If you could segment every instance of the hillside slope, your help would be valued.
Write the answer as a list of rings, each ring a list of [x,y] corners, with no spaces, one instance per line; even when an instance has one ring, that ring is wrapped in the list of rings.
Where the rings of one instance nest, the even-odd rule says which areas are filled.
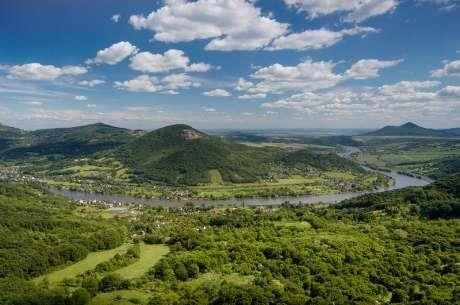
[[[425,187],[413,187],[381,193],[367,194],[359,197],[344,201],[336,207],[340,209],[345,209],[358,210],[365,214],[383,213],[392,216],[401,216],[405,217],[412,216],[418,216],[431,219],[442,218],[448,219],[453,218],[460,218],[460,174],[440,178],[439,180]]]
[[[257,149],[223,140],[219,138],[209,136],[187,125],[172,125],[151,132],[122,147],[115,153],[123,164],[132,170],[137,179],[154,181],[169,184],[180,184],[193,185],[209,182],[209,170],[218,170],[224,181],[238,183],[255,181],[267,175],[269,170],[264,161],[268,161],[271,155],[276,150],[270,149]]]
[[[26,133],[26,132],[16,128],[7,126],[2,124],[0,124],[0,152],[12,146],[20,137]]]
[[[55,155],[70,156],[82,156],[92,154],[104,150],[111,149],[126,143],[135,138],[136,132],[127,129],[115,127],[100,123],[68,128],[46,129],[28,132],[21,132],[22,137],[20,139],[16,138],[14,144],[10,146],[8,150],[4,151],[2,157],[6,159],[18,159],[31,156],[51,156]]]
[[[336,170],[359,171],[359,168],[354,163],[341,158],[333,154],[318,154],[306,150],[298,151],[289,151],[271,147],[252,147],[210,136],[187,125],[172,125],[151,132],[116,150],[115,156],[122,163],[131,170],[136,180],[141,181],[152,181],[172,185],[196,185],[210,182],[210,171],[218,172],[224,182],[235,183],[255,182],[271,177],[274,165],[283,167],[287,170],[304,170],[310,168],[314,168],[318,170]]]

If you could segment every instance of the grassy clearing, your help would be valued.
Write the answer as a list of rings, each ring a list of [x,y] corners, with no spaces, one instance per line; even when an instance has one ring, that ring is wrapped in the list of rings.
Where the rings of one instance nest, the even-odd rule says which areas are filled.
[[[36,278],[33,280],[36,284],[46,279],[50,284],[56,284],[62,281],[67,278],[72,278],[78,276],[86,271],[94,269],[99,263],[103,262],[108,260],[117,254],[121,254],[127,251],[127,250],[131,244],[126,243],[118,247],[110,250],[90,253],[86,258],[63,269],[57,270]]]
[[[287,178],[283,178],[273,182],[263,182],[217,185],[202,185],[190,188],[196,193],[198,198],[221,199],[225,199],[237,197],[269,197],[272,195],[289,196],[309,194],[314,195],[320,195],[332,193],[340,191],[339,184],[331,181],[331,179],[342,182],[348,182],[359,183],[365,186],[369,186],[376,178],[375,174],[359,175],[354,175],[349,173],[330,171],[316,176],[305,177],[298,175],[294,175]]]
[[[115,272],[125,278],[130,279],[137,278],[142,276],[154,265],[160,260],[162,256],[167,254],[169,252],[169,248],[164,245],[156,245],[140,244],[140,259],[136,262],[130,265],[120,269]]]
[[[150,297],[149,293],[138,290],[120,290],[118,291],[103,293],[99,294],[91,300],[90,305],[122,305],[143,304],[147,304]]]

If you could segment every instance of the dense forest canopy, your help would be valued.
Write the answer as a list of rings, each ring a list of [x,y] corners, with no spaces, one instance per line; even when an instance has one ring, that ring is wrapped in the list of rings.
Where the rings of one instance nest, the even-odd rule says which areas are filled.
[[[88,252],[118,246],[127,234],[121,229],[128,223],[124,220],[104,220],[75,214],[75,208],[62,198],[46,194],[33,187],[7,183],[0,184],[2,215],[9,215],[1,220],[1,249],[0,304],[83,304],[112,296],[112,303],[122,302],[124,295],[139,295],[126,300],[127,304],[169,304],[178,305],[201,304],[312,304],[454,304],[460,297],[459,257],[460,245],[458,241],[460,188],[460,175],[439,180],[429,186],[361,196],[336,206],[295,206],[287,203],[278,208],[231,208],[215,209],[187,206],[183,209],[146,208],[140,217],[132,218],[128,227],[129,234],[148,244],[167,244],[172,252],[165,256],[140,279],[126,279],[115,272],[139,260],[139,247],[134,246],[123,255],[118,255],[97,267],[92,271],[60,284],[59,288],[34,284],[26,280],[62,264],[82,259]]]

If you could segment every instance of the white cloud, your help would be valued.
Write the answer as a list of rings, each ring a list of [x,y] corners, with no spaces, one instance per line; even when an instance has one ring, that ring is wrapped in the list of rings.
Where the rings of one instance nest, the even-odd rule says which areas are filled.
[[[424,112],[431,116],[430,111],[443,111],[442,106],[448,111],[450,111],[459,105],[459,101],[452,100],[443,98],[435,89],[441,83],[430,81],[402,81],[394,84],[377,87],[351,88],[347,88],[319,93],[309,92],[303,92],[272,102],[262,104],[262,108],[273,109],[288,109],[307,114],[322,117],[327,116],[338,117],[355,117],[353,118],[389,115],[387,116],[413,115],[416,108],[418,113]],[[455,88],[447,90],[452,92],[456,92]]]
[[[393,67],[399,64],[403,60],[397,60],[385,61],[374,59],[362,59],[352,65],[352,67],[345,72],[345,77],[353,79],[364,79],[375,78],[379,76],[379,70],[386,68]]]
[[[437,93],[441,96],[452,97],[456,97],[460,98],[460,86],[447,86],[443,88]]]
[[[198,82],[195,82],[190,76],[184,73],[180,73],[176,74],[172,74],[162,78],[162,82],[163,86],[167,89],[174,90],[183,89],[187,89],[191,87],[198,87],[202,85]]]
[[[194,63],[189,66],[185,68],[185,71],[190,72],[206,72],[212,69],[212,65],[200,62],[201,63]]]
[[[115,87],[116,88],[121,89],[133,92],[156,92],[160,90],[161,90],[161,86],[158,83],[158,82],[157,78],[148,76],[149,75],[141,75],[133,79],[122,82],[116,81],[114,85]]]
[[[95,108],[98,107],[94,104],[87,104],[87,107],[90,108]]]
[[[448,61],[444,62],[444,64],[443,68],[431,71],[431,76],[434,77],[441,78],[439,77],[455,76],[460,77],[460,60],[458,60],[449,62]]]
[[[78,82],[78,85],[92,87],[102,84],[103,84],[107,81],[98,79],[94,79],[92,80],[83,80]]]
[[[283,0],[287,5],[295,8],[301,11],[307,11],[309,18],[314,18],[335,13],[346,13],[343,21],[350,22],[356,22],[358,23],[372,17],[382,15],[394,11],[398,4],[398,0],[326,0]]]
[[[185,69],[188,65],[189,59],[182,50],[171,49],[162,54],[153,54],[149,52],[142,52],[135,55],[131,60],[130,67],[135,70],[144,72],[148,72],[152,73],[157,72],[165,72],[176,69]]]
[[[198,87],[202,85],[198,82],[194,81],[191,77],[184,73],[180,73],[176,74],[173,74],[163,77],[160,82],[156,77],[151,77],[147,75],[141,75],[131,80],[125,81],[124,82],[116,81],[113,86],[116,88],[133,92],[158,92],[164,94],[168,94],[173,95],[180,94],[175,90],[184,89],[188,89],[192,87]]]
[[[239,78],[238,82],[235,85],[235,90],[240,91],[245,91],[249,89],[254,86],[254,83],[251,82],[246,80],[243,78]]]
[[[65,66],[61,68],[50,65],[43,65],[39,63],[28,63],[30,64],[18,65],[12,66],[7,69],[8,73],[7,78],[11,79],[30,80],[40,80],[53,81],[60,77],[65,76],[75,76],[87,73],[88,71],[86,68],[77,66]]]
[[[227,91],[222,89],[214,89],[214,90],[203,92],[203,95],[207,96],[216,97],[228,97],[232,95]]]
[[[216,112],[216,109],[215,108],[207,107],[203,107],[205,106],[202,107],[203,111],[208,112]]]
[[[332,46],[339,42],[346,36],[373,33],[379,32],[377,30],[371,27],[354,27],[356,28],[346,29],[339,31],[333,31],[323,28],[315,30],[307,30],[303,32],[289,34],[275,39],[267,49],[268,50],[272,50],[292,49],[297,50],[320,49]]]
[[[251,93],[280,93],[291,90],[314,90],[332,87],[342,80],[342,76],[334,73],[333,70],[336,64],[332,62],[318,61],[320,62],[314,62],[310,59],[308,59],[295,66],[284,66],[278,63],[267,67],[262,68],[254,72],[251,76],[254,80],[260,81],[250,88],[246,90]]]
[[[266,98],[266,94],[264,93],[260,93],[256,94],[247,94],[238,96],[238,99],[247,100],[258,99],[262,99]]]
[[[73,98],[77,101],[86,101],[87,99],[87,97],[82,95],[78,95]]]
[[[190,60],[182,50],[171,49],[162,54],[155,54],[148,52],[141,52],[132,57],[130,66],[132,69],[146,73],[154,73],[167,72],[172,70],[181,69],[187,72],[206,72],[213,68],[211,65],[202,62],[189,64]]]
[[[116,14],[112,16],[111,19],[113,22],[118,23],[121,17],[121,16],[120,14]]]
[[[130,43],[125,41],[120,42],[116,43],[109,47],[102,50],[98,51],[96,56],[94,59],[90,59],[85,62],[88,64],[105,64],[114,65],[122,61],[126,58],[137,53],[138,52],[138,48]]]
[[[145,17],[141,15],[134,15],[130,17],[130,23],[137,29],[149,29],[153,31],[155,40],[165,42],[183,42],[201,39],[211,39],[204,49],[208,50],[230,51],[235,50],[253,50],[262,48],[270,43],[273,39],[282,35],[287,31],[288,25],[262,15],[260,9],[254,6],[251,2],[244,0],[201,0],[190,2],[183,0],[171,0],[165,2],[164,6]]]

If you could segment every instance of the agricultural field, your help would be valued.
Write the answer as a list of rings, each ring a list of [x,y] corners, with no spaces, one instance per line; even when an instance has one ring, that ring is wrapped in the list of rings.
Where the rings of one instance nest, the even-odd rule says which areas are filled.
[[[190,187],[191,192],[198,198],[215,199],[245,198],[258,197],[295,196],[306,195],[320,195],[350,191],[359,191],[367,189],[371,189],[379,185],[385,184],[385,181],[379,179],[377,175],[366,173],[356,174],[358,173],[336,172],[332,172],[315,173],[308,176],[294,175],[287,178],[283,178],[270,182],[243,183],[237,184],[213,184]]]
[[[460,161],[460,139],[430,138],[385,137],[362,137],[363,145],[363,153],[356,156],[356,161],[380,168],[389,168],[404,172],[435,178],[454,173],[460,170],[459,159]]]
[[[34,280],[35,283],[39,283],[45,281],[51,284],[57,284],[61,282],[66,279],[73,278],[86,272],[94,269],[97,265],[110,259],[117,254],[124,254],[130,245],[129,243],[126,243],[116,248],[104,251],[94,252],[88,254],[86,258],[74,264],[68,266],[62,269],[56,270],[36,278]]]
[[[131,279],[138,278],[142,276],[146,273],[165,255],[169,252],[169,247],[162,245],[152,245],[141,243],[140,246],[140,256],[138,261],[131,264],[115,271],[115,273],[126,279]]]

